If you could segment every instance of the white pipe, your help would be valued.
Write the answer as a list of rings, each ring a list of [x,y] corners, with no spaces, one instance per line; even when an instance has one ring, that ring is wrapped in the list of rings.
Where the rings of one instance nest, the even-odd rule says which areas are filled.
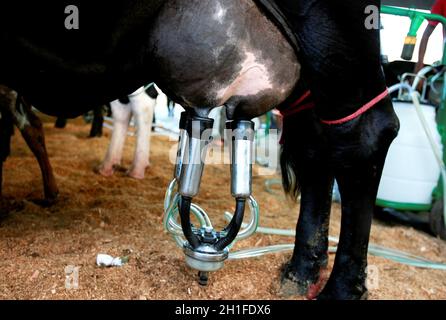
[[[258,233],[281,236],[286,236],[295,237],[296,235],[296,231],[294,230],[279,229],[273,228],[262,227],[258,227],[257,229],[257,233]],[[231,221],[233,217],[231,213],[227,212],[225,212],[225,216],[224,216],[227,221]],[[333,237],[329,237],[329,241],[336,243],[338,243],[339,242],[338,238]],[[244,223],[241,226],[245,228],[248,225]]]
[[[370,244],[369,249],[372,254],[391,255],[389,256],[397,257],[406,258],[404,259],[410,258],[419,262],[430,263],[430,261],[416,256],[414,255],[408,254],[398,250],[386,248],[382,246],[374,244]],[[257,230],[258,233],[280,236],[287,236],[294,237],[296,234],[295,230],[288,230],[272,228],[259,227]],[[329,236],[329,241],[338,244],[339,242],[339,238]],[[232,216],[227,212],[224,217],[228,220],[231,220]],[[275,246],[271,246],[274,253],[275,251]]]
[[[413,81],[412,89],[415,91],[417,88],[419,83],[422,79],[426,79],[426,74],[430,72],[434,68],[431,66],[427,66],[423,68],[415,75],[414,83]]]

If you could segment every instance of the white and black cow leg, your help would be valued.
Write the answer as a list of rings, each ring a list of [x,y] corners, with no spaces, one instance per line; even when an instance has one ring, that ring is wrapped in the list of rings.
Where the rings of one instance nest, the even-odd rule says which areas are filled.
[[[143,179],[145,175],[145,169],[149,166],[150,146],[150,142],[154,110],[156,103],[156,99],[153,99],[147,95],[145,91],[141,91],[143,92],[135,96],[130,96],[131,106],[137,130],[136,144],[133,163],[128,173],[129,176],[136,179]]]
[[[107,151],[106,156],[104,160],[97,170],[98,173],[104,176],[112,176],[116,167],[121,165],[122,156],[131,114],[131,108],[129,104],[124,104],[115,99],[111,104],[113,119],[113,123],[114,123],[111,141]]]

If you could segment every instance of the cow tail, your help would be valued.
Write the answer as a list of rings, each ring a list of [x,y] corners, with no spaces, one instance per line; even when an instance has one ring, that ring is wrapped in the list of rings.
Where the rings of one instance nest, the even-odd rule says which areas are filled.
[[[297,177],[297,167],[298,145],[296,145],[296,138],[293,133],[293,126],[292,119],[284,119],[282,137],[282,141],[283,143],[281,149],[280,161],[282,176],[282,182],[285,193],[293,200],[297,200],[300,194],[300,186]]]

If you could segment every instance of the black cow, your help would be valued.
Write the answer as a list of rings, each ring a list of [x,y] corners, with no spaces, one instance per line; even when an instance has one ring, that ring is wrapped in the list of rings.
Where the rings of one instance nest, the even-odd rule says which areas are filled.
[[[105,113],[111,116],[111,111],[108,105],[106,106],[99,106],[95,107],[92,111],[93,115],[91,122],[92,123],[89,135],[90,138],[101,137],[103,133],[104,113]],[[67,124],[67,119],[63,117],[58,117],[55,122],[55,127],[59,129],[65,128]],[[84,119],[88,119],[89,115],[88,113],[84,115]]]
[[[342,199],[342,227],[338,251],[331,276],[318,298],[358,299],[366,296],[367,251],[373,210],[379,181],[389,145],[397,134],[398,122],[389,99],[380,63],[379,30],[366,28],[366,8],[370,5],[380,8],[379,0],[273,0],[122,0],[113,2],[81,0],[42,1],[26,3],[22,0],[3,2],[0,8],[0,82],[21,93],[42,111],[57,115],[76,116],[95,106],[124,95],[149,82],[154,82],[170,97],[187,108],[191,118],[205,122],[209,111],[216,106],[225,105],[228,119],[238,122],[253,118],[283,103],[282,110],[310,90],[314,108],[305,107],[302,112],[288,112],[284,122],[284,141],[282,159],[285,189],[294,195],[300,187],[302,199],[294,253],[283,274],[284,283],[292,284],[293,292],[306,293],[313,290],[328,259],[328,229],[331,192],[334,177],[338,181]],[[198,243],[189,223],[188,208],[191,198],[184,194],[180,203],[182,226],[190,245],[195,249]],[[79,30],[64,27],[65,6],[78,5],[80,16]],[[218,243],[219,248],[229,243],[239,230],[241,222],[240,215],[226,229],[228,236]],[[237,211],[244,212],[244,199],[237,198]]]

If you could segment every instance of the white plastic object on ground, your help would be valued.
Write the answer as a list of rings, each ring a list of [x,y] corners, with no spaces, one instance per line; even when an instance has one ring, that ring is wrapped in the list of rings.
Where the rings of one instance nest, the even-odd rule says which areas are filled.
[[[103,267],[120,267],[124,264],[123,260],[119,257],[115,258],[109,255],[105,254],[98,254],[97,257],[96,262],[98,266]]]

